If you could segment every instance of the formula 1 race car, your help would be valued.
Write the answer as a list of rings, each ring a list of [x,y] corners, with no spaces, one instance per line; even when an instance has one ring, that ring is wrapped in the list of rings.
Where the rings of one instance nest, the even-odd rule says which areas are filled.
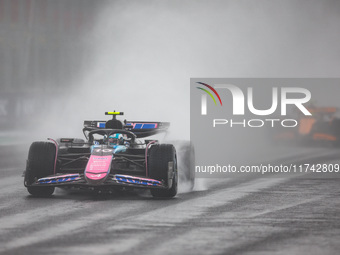
[[[121,121],[116,119],[116,115],[123,115],[123,112],[107,112],[104,114],[114,116],[108,121],[85,121],[83,130],[86,140],[73,138],[48,139],[49,141],[32,143],[29,150],[24,182],[29,193],[34,196],[44,197],[52,195],[56,187],[71,187],[86,188],[99,191],[110,191],[116,189],[145,188],[150,189],[152,196],[157,197],[169,198],[174,197],[177,193],[178,179],[179,175],[189,182],[192,189],[194,182],[194,167],[193,163],[194,157],[192,146],[188,143],[184,151],[186,155],[182,167],[184,173],[178,174],[178,163],[175,146],[171,144],[159,144],[157,140],[146,140],[142,141],[138,139],[154,135],[161,132],[166,132],[171,123],[166,122],[153,122]]]
[[[337,108],[333,107],[311,107],[307,109],[313,114],[310,117],[306,116],[300,119],[300,123],[298,132],[300,136],[300,140],[304,143],[312,143],[310,142],[321,144],[319,143],[330,144],[337,146],[340,144],[340,119],[335,117],[336,111],[337,113]]]
[[[299,120],[297,128],[289,128],[273,129],[271,136],[274,140],[283,142],[285,141],[296,142],[301,145],[325,145],[340,146],[340,118],[335,117],[337,112],[337,108],[333,107],[319,107],[311,106],[306,109],[312,114],[311,116],[299,115],[295,117],[291,117]]]

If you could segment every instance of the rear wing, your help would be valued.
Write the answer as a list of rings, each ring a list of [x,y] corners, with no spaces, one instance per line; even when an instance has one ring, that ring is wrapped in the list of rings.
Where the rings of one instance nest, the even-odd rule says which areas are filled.
[[[139,121],[128,121],[124,121],[123,129],[134,133],[137,137],[138,138],[142,138],[154,135],[159,133],[166,132],[170,125],[170,122],[161,122]],[[98,128],[99,129],[105,128],[106,126],[106,122],[108,121],[84,121],[84,127],[89,127],[94,129]]]
[[[136,121],[126,121],[124,128],[129,131],[135,133],[138,138],[141,138],[151,136],[157,134],[157,133],[166,132],[170,125],[170,122],[156,122]]]

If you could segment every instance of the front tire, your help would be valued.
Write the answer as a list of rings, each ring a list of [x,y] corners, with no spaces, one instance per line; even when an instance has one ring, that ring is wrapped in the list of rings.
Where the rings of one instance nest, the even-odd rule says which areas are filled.
[[[150,150],[148,165],[149,174],[150,178],[163,181],[169,186],[168,189],[162,189],[154,188],[156,189],[151,189],[151,193],[153,197],[165,198],[171,198],[177,195],[178,180],[177,161],[176,155],[176,151],[173,145],[167,144],[156,144],[151,147]],[[169,177],[169,162],[173,162],[173,170]]]
[[[56,152],[56,147],[53,143],[47,142],[34,142],[30,147],[28,156],[28,160],[26,169],[24,182],[27,187],[28,192],[32,195],[39,197],[47,197],[52,195],[55,189],[54,187],[42,186],[41,187],[37,186],[31,186],[34,182],[40,178],[55,174],[54,173],[54,168]]]

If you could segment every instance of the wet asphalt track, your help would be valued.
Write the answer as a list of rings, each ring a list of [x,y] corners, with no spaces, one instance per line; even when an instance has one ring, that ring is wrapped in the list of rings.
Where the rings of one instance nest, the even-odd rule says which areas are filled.
[[[216,179],[208,179],[202,185],[202,180],[197,184],[201,191],[180,194],[173,200],[154,200],[148,193],[118,193],[111,195],[98,195],[86,192],[57,190],[54,196],[48,199],[30,197],[23,186],[22,172],[27,152],[24,147],[22,156],[18,158],[11,152],[6,152],[8,148],[20,153],[20,149],[13,147],[0,147],[0,254],[7,254],[333,254],[340,254],[340,179],[307,179],[300,179],[284,177],[280,178]],[[282,157],[281,161],[298,161],[300,153],[312,159],[317,157],[326,162],[340,162],[340,152],[323,148],[314,148],[307,151],[301,149],[297,150],[294,157],[286,158]]]

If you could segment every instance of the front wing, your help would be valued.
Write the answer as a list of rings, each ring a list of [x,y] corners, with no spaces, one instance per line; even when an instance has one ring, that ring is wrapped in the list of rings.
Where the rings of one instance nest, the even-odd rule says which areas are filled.
[[[105,181],[101,183],[96,185],[88,183],[85,178],[83,174],[76,173],[78,174],[63,174],[50,176],[38,179],[30,186],[53,186],[57,187],[68,186],[86,186],[90,187],[111,186],[122,186],[138,188],[161,188],[168,189],[167,185],[165,185],[163,181],[142,177],[132,176],[128,175],[114,174],[109,174]]]

